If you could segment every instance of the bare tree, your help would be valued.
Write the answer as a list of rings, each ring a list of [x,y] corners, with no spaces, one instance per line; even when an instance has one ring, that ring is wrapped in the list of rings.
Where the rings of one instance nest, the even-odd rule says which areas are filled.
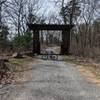
[[[94,31],[92,30],[94,30],[93,25],[93,21],[95,20],[96,16],[97,7],[98,3],[98,0],[81,0],[81,14],[78,18],[78,19],[75,20],[76,28],[74,31],[73,38],[73,39],[76,38],[76,42],[78,46],[77,48],[81,51],[78,51],[82,53],[80,54],[87,55],[87,51],[88,53],[89,55],[89,51],[92,52],[88,49],[91,49],[93,51],[94,44],[96,39],[95,40],[96,35]],[[75,41],[74,42],[75,44]]]
[[[15,30],[16,33],[17,31],[18,36],[22,35],[26,32],[27,28],[27,23],[32,23],[35,19],[37,11],[40,9],[39,4],[38,6],[39,0],[9,0],[11,1],[7,1],[6,5],[7,7],[6,12],[8,16],[9,24],[13,25]]]
[[[22,27],[24,21],[24,17],[26,12],[25,13],[26,9],[26,6],[27,0],[11,0],[7,2],[6,5],[7,6],[6,13],[8,14],[9,20],[8,18],[9,22],[10,22],[16,27],[17,33],[19,37],[21,35],[23,30]]]
[[[0,26],[2,26],[2,7],[3,5],[6,1],[7,0],[0,0]]]

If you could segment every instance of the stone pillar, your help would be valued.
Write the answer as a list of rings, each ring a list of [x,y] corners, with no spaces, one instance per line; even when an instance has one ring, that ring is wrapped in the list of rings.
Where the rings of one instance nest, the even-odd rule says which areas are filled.
[[[70,31],[63,30],[62,33],[62,39],[61,50],[61,54],[64,55],[68,55],[69,54],[70,44]]]
[[[33,54],[38,54],[39,56],[40,52],[40,43],[39,34],[39,30],[34,30],[33,33],[34,31],[33,36]]]

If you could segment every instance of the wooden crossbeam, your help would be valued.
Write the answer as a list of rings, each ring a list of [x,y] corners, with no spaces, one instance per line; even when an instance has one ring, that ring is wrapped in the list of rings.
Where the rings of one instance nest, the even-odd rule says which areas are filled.
[[[73,28],[73,25],[64,25],[50,24],[28,24],[28,26],[30,29],[31,30],[54,30],[52,31],[56,30],[60,31],[59,30],[61,31],[64,30],[68,31],[66,30],[69,30]]]

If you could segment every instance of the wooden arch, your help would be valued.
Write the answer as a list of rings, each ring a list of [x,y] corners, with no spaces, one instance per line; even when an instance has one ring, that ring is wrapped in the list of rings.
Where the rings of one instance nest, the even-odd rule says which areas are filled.
[[[62,31],[62,38],[61,51],[61,55],[64,55],[69,54],[70,42],[70,32],[73,27],[73,25],[64,25],[50,24],[51,25],[45,24],[28,24],[29,29],[33,31],[33,54],[40,54],[40,44],[39,35],[39,31],[44,30],[51,30],[56,31],[54,30]]]

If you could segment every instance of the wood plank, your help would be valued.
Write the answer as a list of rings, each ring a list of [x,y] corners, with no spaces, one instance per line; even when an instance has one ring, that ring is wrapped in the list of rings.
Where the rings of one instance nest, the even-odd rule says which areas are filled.
[[[28,26],[30,29],[31,30],[59,30],[57,31],[67,30],[65,31],[72,29],[73,27],[73,25],[63,25],[51,24],[47,25],[49,24],[28,24]]]

